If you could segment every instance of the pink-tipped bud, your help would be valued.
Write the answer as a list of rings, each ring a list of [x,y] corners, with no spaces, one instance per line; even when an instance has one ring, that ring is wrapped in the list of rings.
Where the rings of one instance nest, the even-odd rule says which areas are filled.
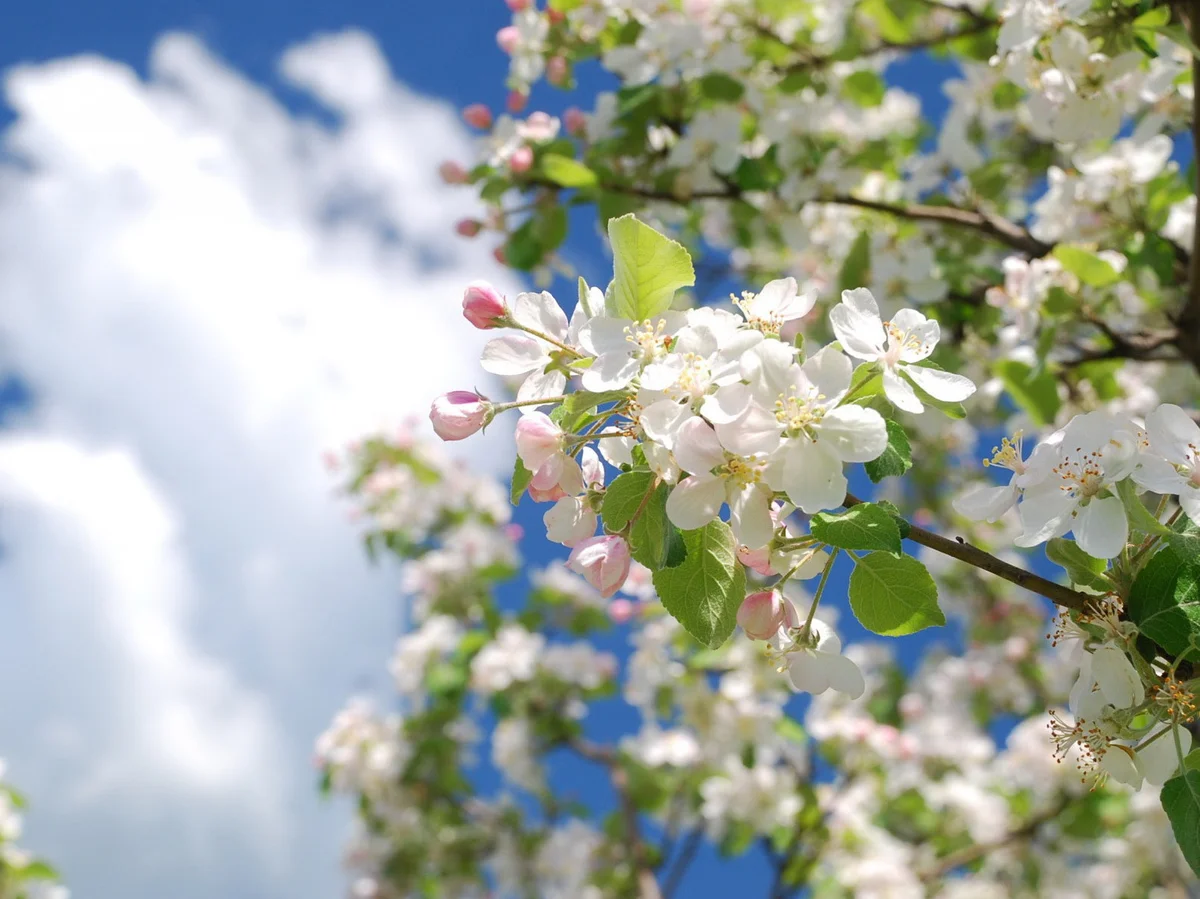
[[[463,316],[476,328],[485,330],[502,326],[509,315],[509,311],[504,299],[492,285],[485,281],[474,281],[467,286],[462,300]]]
[[[511,155],[509,161],[509,167],[511,172],[515,174],[521,174],[527,172],[532,168],[534,160],[534,153],[531,147],[527,146],[520,146]]]
[[[510,113],[517,114],[524,110],[528,102],[528,94],[517,91],[510,91],[506,99],[506,107]]]
[[[469,179],[469,173],[465,167],[454,161],[445,161],[439,167],[439,173],[444,183],[451,184],[461,184],[466,183]]]
[[[587,116],[582,110],[577,107],[568,107],[563,114],[563,122],[568,133],[578,137],[586,137],[588,120]]]
[[[489,129],[492,125],[493,121],[493,117],[491,112],[486,105],[479,103],[475,103],[469,105],[463,109],[462,116],[465,122],[472,127],[483,130]]]
[[[737,622],[743,629],[748,637],[755,640],[766,640],[776,635],[785,622],[785,606],[781,594],[773,590],[753,593],[747,596],[739,608],[736,616]]]
[[[505,247],[502,245],[495,248],[492,253],[494,259],[501,265],[507,265],[507,257]]]
[[[612,600],[607,607],[607,612],[610,619],[617,624],[622,624],[632,619],[637,612],[637,607],[633,601],[622,597],[619,597]]]
[[[455,229],[457,234],[464,237],[472,238],[478,235],[483,227],[483,223],[474,219],[462,219],[456,223]]]
[[[566,564],[569,569],[582,576],[606,598],[613,596],[625,582],[630,570],[631,558],[628,545],[622,537],[612,535],[589,538],[577,544],[571,553]]]
[[[515,437],[518,454],[528,471],[538,473],[552,456],[561,453],[563,432],[546,414],[536,411],[521,416],[516,428]],[[551,483],[557,483],[557,471]],[[551,485],[538,485],[543,488]]]
[[[570,68],[566,59],[561,56],[554,56],[546,63],[546,76],[549,83],[555,86],[562,87],[569,81],[570,73]]]
[[[770,561],[770,552],[768,548],[753,550],[744,545],[739,545],[737,552],[738,559],[744,566],[753,570],[764,578],[773,574]]]
[[[571,547],[594,535],[598,522],[597,513],[583,500],[576,497],[565,496],[556,502],[554,506],[546,512],[543,518],[549,540]]]
[[[510,55],[515,51],[520,41],[520,31],[515,25],[510,25],[500,29],[496,35],[496,41],[502,51]]]
[[[490,421],[494,414],[492,404],[472,391],[453,391],[437,397],[433,402],[429,416],[436,434],[444,440],[451,441],[461,440],[477,432]]]
[[[514,13],[519,13],[530,7],[531,4],[531,0],[506,0],[506,3],[510,11]]]
[[[560,24],[566,20],[566,13],[552,8],[547,10],[547,16],[551,25],[555,25]]]

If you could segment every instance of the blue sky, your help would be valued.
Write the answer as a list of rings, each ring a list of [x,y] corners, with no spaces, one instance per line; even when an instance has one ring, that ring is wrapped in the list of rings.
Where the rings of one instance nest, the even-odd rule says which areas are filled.
[[[120,142],[125,106],[113,102],[111,115],[73,133],[70,123],[89,111],[69,105],[71,85],[52,85],[48,69],[20,117],[0,106],[0,118],[69,190],[81,190],[80,205],[49,206],[26,171],[0,182],[0,229],[5,221],[30,244],[12,257],[29,266],[12,307],[21,326],[0,343],[0,372],[23,379],[30,412],[0,438],[0,706],[15,710],[0,745],[35,804],[29,840],[63,865],[80,897],[292,897],[338,894],[340,875],[335,864],[345,818],[316,802],[304,763],[314,737],[344,697],[363,686],[380,687],[395,620],[394,571],[368,572],[324,482],[310,467],[296,477],[277,475],[300,446],[311,455],[390,412],[420,412],[429,399],[418,391],[396,397],[395,345],[361,347],[352,342],[382,322],[395,334],[416,320],[448,360],[435,377],[476,382],[471,349],[443,312],[456,305],[456,286],[479,275],[504,282],[486,256],[490,246],[453,244],[453,265],[396,288],[395,268],[407,271],[403,257],[386,264],[324,244],[291,197],[307,180],[286,183],[265,199],[254,192],[274,168],[250,134],[265,117],[224,110],[197,121],[227,144],[229,178],[220,182],[264,211],[245,226],[263,255],[244,259],[221,241],[224,221],[195,234],[162,224],[173,215],[191,219],[196,193],[180,194],[154,180],[158,165],[175,164]],[[498,109],[504,97],[505,58],[493,40],[509,16],[502,0],[440,2],[44,2],[18,5],[0,30],[0,70],[92,53],[129,66],[145,79],[151,49],[164,32],[182,31],[194,36],[233,71],[196,56],[192,44],[171,44],[165,69],[213,108],[226,99],[204,88],[234,74],[266,88],[283,108],[261,126],[293,128],[286,114],[311,116],[328,126],[335,118],[277,72],[281,53],[316,34],[354,27],[374,36],[395,78],[414,91],[455,107],[481,100]],[[314,348],[304,344],[345,390],[316,419],[286,417],[277,441],[262,408],[289,402],[287,379],[255,366],[258,350],[244,347],[238,332],[198,349],[188,342],[196,332],[221,331],[233,317],[290,360],[295,320],[315,326]],[[465,155],[453,114],[406,97],[391,120],[399,144],[424,150],[424,169],[442,156]],[[205,299],[173,280],[184,263],[144,270],[160,252],[182,251],[202,279],[209,258],[232,269],[242,264],[236,284],[215,280],[209,290],[239,289],[249,279],[256,288],[232,301],[222,318],[205,318]],[[468,209],[430,187],[397,194],[400,231],[423,239],[447,240],[453,209]],[[297,249],[275,245],[279,224],[315,244],[312,296],[294,304],[254,307],[264,292],[290,296],[307,288],[275,272],[293,264]],[[766,866],[735,872],[701,856],[682,896],[726,896],[731,885],[767,884]],[[130,174],[83,172],[68,144],[86,159],[111,152],[113,168],[133,172],[140,191],[161,200],[146,232],[120,196]],[[195,601],[163,614],[156,605],[162,592],[121,578],[148,559]],[[946,71],[927,60],[901,68],[895,81],[920,94],[936,115],[945,106],[937,88]],[[136,262],[97,271],[80,261],[89,246],[118,256],[129,244],[105,244],[110,231],[132,242]],[[603,272],[596,235],[586,228],[572,234],[568,252],[586,272]],[[279,778],[249,801],[239,779],[254,763],[278,758]],[[147,787],[121,780],[122,757],[164,772]],[[245,548],[224,533],[244,524],[248,535],[287,526],[288,534]],[[108,532],[131,533],[161,513],[162,531],[103,548]],[[266,849],[246,846],[250,814],[263,814],[262,832],[280,830]],[[542,511],[525,503],[517,514],[527,533],[537,534]],[[140,510],[125,526],[94,514],[96,507]],[[133,623],[149,619],[148,644],[122,642]],[[563,97],[539,88],[531,108],[563,106]],[[60,795],[52,788],[93,761],[95,769]],[[250,400],[235,422],[222,409],[235,393]],[[184,715],[170,756],[161,747],[175,714]],[[164,695],[143,695],[146,679],[182,685]],[[154,648],[166,646],[188,662],[161,667]],[[599,714],[591,723],[597,734],[630,722]],[[180,702],[214,705],[211,719],[180,711]],[[400,320],[377,297],[397,289]],[[360,417],[348,422],[344,407],[351,386]],[[288,579],[307,552],[321,563]],[[545,545],[526,546],[537,565],[551,556]],[[110,488],[92,502],[77,501],[89,489]],[[125,864],[132,857],[161,856],[161,863]],[[343,305],[321,311],[321,300],[336,295]],[[170,553],[125,555],[166,544]],[[271,326],[271,315],[287,318],[287,331]],[[51,605],[79,593],[83,605]],[[928,638],[906,644],[910,659]],[[123,91],[118,77],[100,97]],[[382,358],[366,371],[359,357]],[[201,758],[179,760],[198,745]]]

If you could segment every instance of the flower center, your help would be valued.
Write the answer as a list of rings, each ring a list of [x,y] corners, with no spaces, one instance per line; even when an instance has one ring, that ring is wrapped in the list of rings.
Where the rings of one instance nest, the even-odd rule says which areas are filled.
[[[677,378],[676,383],[667,389],[668,395],[674,399],[685,397],[692,399],[698,399],[706,393],[711,382],[711,370],[707,359],[694,353],[682,353],[683,367]]]
[[[1083,452],[1081,447],[1075,447],[1075,456],[1068,454],[1064,455],[1061,462],[1052,468],[1052,472],[1063,481],[1059,488],[1078,499],[1089,499],[1097,495],[1104,487],[1103,469],[1101,464],[1102,456],[1100,451]]]
[[[766,462],[740,457],[730,457],[719,470],[719,475],[739,486],[746,486],[760,482]]]
[[[642,321],[625,328],[625,339],[644,363],[652,362],[664,355],[670,338],[663,334],[665,327],[665,322],[660,319],[656,322]]]
[[[797,388],[793,386],[787,392],[778,396],[774,405],[776,419],[784,428],[788,437],[804,436],[811,440],[817,439],[814,430],[821,422],[827,411],[823,403],[825,397],[820,394],[802,396],[797,393]]]
[[[920,351],[923,346],[923,341],[919,336],[902,330],[890,322],[884,323],[888,338],[888,347],[882,361],[890,368],[895,366],[900,360],[901,355],[906,351]]]
[[[754,308],[757,295],[749,291],[743,291],[741,298],[731,295],[732,302],[744,315],[749,326],[767,335],[778,336],[784,322],[782,317],[777,313],[764,315]]]
[[[982,462],[984,467],[999,467],[1008,469],[1018,474],[1024,473],[1026,467],[1023,460],[1023,431],[1017,430],[1011,439],[1007,437],[1003,438],[1000,447],[993,447],[993,456],[989,459],[985,458]]]

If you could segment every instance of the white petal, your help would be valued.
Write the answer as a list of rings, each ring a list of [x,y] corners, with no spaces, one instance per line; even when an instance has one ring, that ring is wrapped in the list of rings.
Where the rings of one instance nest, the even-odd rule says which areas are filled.
[[[764,409],[756,403],[751,403],[739,418],[729,424],[720,424],[716,426],[716,433],[723,447],[736,455],[747,456],[773,453],[778,447],[781,440],[781,427],[774,414]]]
[[[970,379],[960,375],[915,365],[907,365],[901,370],[906,374],[923,390],[935,399],[945,402],[961,402],[971,396],[976,390],[976,386]]]
[[[691,530],[702,527],[716,518],[725,500],[725,489],[722,480],[707,475],[684,478],[669,494],[666,504],[667,516],[674,525],[682,530]]]
[[[1174,404],[1162,404],[1146,416],[1146,431],[1152,449],[1174,464],[1186,464],[1195,459],[1200,449],[1200,428],[1184,410]]]
[[[818,428],[819,441],[828,445],[845,462],[866,462],[878,458],[888,446],[888,437],[885,421],[879,413],[873,409],[855,405],[848,405],[830,410],[822,419]]]
[[[1090,669],[1106,701],[1118,709],[1127,709],[1141,702],[1145,694],[1144,687],[1138,674],[1124,651],[1111,643],[1104,643],[1093,652]]]
[[[807,360],[802,367],[803,372],[819,393],[825,396],[828,401],[834,402],[849,389],[854,366],[846,355],[830,347],[825,347]]]
[[[1200,488],[1192,487],[1187,490],[1180,493],[1178,498],[1181,506],[1184,512],[1192,522],[1200,525]]]
[[[504,377],[520,375],[541,367],[549,360],[542,343],[531,337],[521,334],[508,334],[491,340],[485,345],[481,358],[481,365],[485,371]]]
[[[788,669],[789,678],[792,684],[797,690],[819,696],[829,688],[828,666],[824,665],[814,654],[806,651],[799,651],[791,654]]]
[[[913,413],[920,413],[924,412],[924,407],[907,381],[891,370],[885,370],[882,377],[884,392],[889,401],[898,408]]]
[[[643,369],[639,382],[641,388],[656,391],[663,391],[675,384],[684,368],[684,361],[681,356],[672,354],[660,362],[651,363]]]
[[[870,292],[863,287],[842,292],[842,301],[829,312],[830,321],[836,336],[842,347],[849,354],[865,360],[875,360],[884,354],[885,333],[876,302]]]
[[[674,453],[676,461],[682,469],[693,474],[707,474],[715,467],[724,462],[725,454],[715,432],[701,419],[694,417],[684,422],[677,432]]]
[[[825,656],[823,660],[826,666],[828,680],[830,687],[843,693],[852,699],[858,699],[865,692],[865,680],[861,670],[854,661],[844,655],[817,653]]]
[[[938,322],[926,319],[924,315],[912,309],[902,309],[893,317],[892,324],[905,336],[905,343],[899,356],[900,362],[911,363],[920,361],[931,355],[941,337]]]
[[[731,422],[744,413],[750,402],[750,389],[747,384],[735,383],[720,388],[716,392],[705,397],[702,401],[700,410],[702,415],[714,424],[722,424]]]
[[[581,383],[586,390],[597,392],[625,388],[638,372],[639,364],[635,359],[626,353],[608,353],[600,356],[593,362],[592,366],[584,371],[581,378]]]
[[[627,353],[633,348],[627,339],[628,329],[633,325],[630,320],[618,318],[601,317],[591,319],[579,332],[580,346],[592,355],[599,356],[608,353]]]
[[[680,427],[690,415],[690,410],[685,406],[668,399],[655,402],[646,407],[638,418],[638,422],[648,439],[673,449],[676,436]]]
[[[596,442],[605,461],[617,469],[623,465],[632,465],[632,450],[635,445],[635,440],[631,437],[607,437]]]
[[[564,311],[549,292],[525,292],[518,295],[513,304],[513,317],[516,322],[562,341],[567,335],[568,321]]]
[[[1040,490],[1026,492],[1018,510],[1024,532],[1014,541],[1016,545],[1026,547],[1036,545],[1052,538],[1066,533],[1070,529],[1072,521],[1071,514],[1076,506],[1075,500],[1052,484]]]
[[[1113,779],[1121,783],[1137,788],[1142,785],[1143,777],[1136,764],[1130,750],[1119,744],[1110,744],[1100,763],[1100,768]]]
[[[783,450],[783,488],[792,503],[808,514],[839,507],[844,500],[847,487],[847,482],[843,474],[841,460],[820,445],[799,440],[791,440]]]
[[[769,511],[771,492],[764,484],[751,484],[736,492],[730,499],[730,525],[738,541],[752,549],[758,549],[767,545],[772,538],[774,527]]]
[[[1188,486],[1188,479],[1183,477],[1171,463],[1160,456],[1144,454],[1139,458],[1139,467],[1132,474],[1133,480],[1143,488],[1162,495],[1175,495]]]
[[[1120,499],[1115,496],[1101,499],[1093,498],[1087,505],[1080,507],[1071,527],[1076,540],[1082,550],[1096,558],[1109,559],[1116,557],[1125,546],[1128,538],[1128,524],[1124,508]]]
[[[994,522],[998,520],[1015,505],[1020,495],[1019,490],[1011,486],[991,486],[977,485],[955,499],[952,504],[956,510],[967,518],[978,521],[983,520]]]
[[[535,370],[526,377],[518,390],[516,400],[523,402],[536,399],[562,396],[566,384],[566,376],[560,371],[546,372]],[[522,406],[521,410],[522,414],[528,414],[536,410],[537,406]]]
[[[1178,753],[1173,734],[1165,733],[1143,748],[1139,748],[1137,752],[1146,780],[1156,786],[1161,786],[1176,773],[1179,767]],[[1191,750],[1192,735],[1186,728],[1180,727],[1177,730],[1181,745],[1182,753],[1186,757]]]
[[[753,316],[761,318],[768,318],[775,315],[796,296],[798,287],[795,279],[791,277],[774,280],[765,285],[752,302],[751,309]]]

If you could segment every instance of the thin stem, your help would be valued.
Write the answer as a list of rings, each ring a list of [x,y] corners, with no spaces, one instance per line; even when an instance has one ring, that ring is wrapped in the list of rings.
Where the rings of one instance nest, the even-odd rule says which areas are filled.
[[[512,409],[526,406],[543,405],[554,403],[561,403],[567,399],[568,395],[560,395],[551,397],[539,398],[495,404],[493,408],[498,413]]]
[[[549,343],[569,354],[574,358],[581,358],[581,354],[577,350],[538,330],[513,321],[512,320],[511,325],[515,329],[520,330]]]
[[[1067,609],[1082,611],[1095,601],[1095,597],[1056,583],[999,559],[959,538],[951,540],[910,523],[907,539],[1007,580],[1031,592],[1038,594]],[[844,502],[845,507],[855,506],[863,501],[847,493]]]
[[[704,833],[702,827],[696,827],[690,831],[678,855],[666,876],[662,890],[664,899],[670,899],[681,883],[684,875],[702,844]]]
[[[808,615],[805,623],[804,630],[805,635],[810,635],[813,621],[820,601],[831,572],[833,565],[839,551],[835,549],[830,555],[823,571],[812,601]]]

